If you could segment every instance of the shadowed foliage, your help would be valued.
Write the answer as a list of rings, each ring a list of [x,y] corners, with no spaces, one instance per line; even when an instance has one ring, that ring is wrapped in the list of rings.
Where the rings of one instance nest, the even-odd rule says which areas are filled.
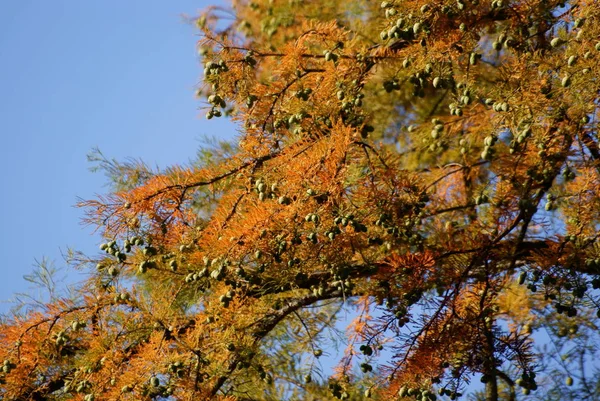
[[[456,399],[469,390],[476,399],[598,399],[594,360],[600,283],[600,154],[598,136],[600,81],[600,3],[594,0],[395,0],[379,2],[368,0],[234,0],[230,9],[211,7],[195,20],[202,35],[198,45],[205,73],[198,94],[209,118],[228,117],[239,128],[236,143],[214,142],[201,150],[195,162],[154,172],[141,162],[118,163],[97,152],[92,156],[114,185],[104,197],[79,203],[104,239],[99,256],[75,255],[74,264],[90,273],[70,297],[55,296],[45,305],[6,317],[0,326],[1,398],[8,400],[128,400],[151,399],[196,400]],[[470,383],[473,378],[484,383],[479,394]]]

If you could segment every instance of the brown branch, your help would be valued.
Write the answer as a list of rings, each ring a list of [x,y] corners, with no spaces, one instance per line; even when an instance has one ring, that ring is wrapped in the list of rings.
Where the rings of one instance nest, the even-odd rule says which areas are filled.
[[[210,185],[233,175],[250,166],[256,166],[279,155],[280,151],[277,151],[246,162],[237,167],[222,174],[218,175],[206,180],[193,182],[188,184],[175,184],[164,187],[143,199],[143,201],[147,201],[153,198],[171,190],[176,189],[182,190],[182,197],[187,190],[198,187]]]
[[[598,172],[600,172],[600,150],[597,142],[593,140],[589,132],[584,131],[580,136],[581,140],[586,147],[589,151],[591,155],[595,162],[595,167]]]
[[[253,335],[255,344],[260,342],[266,336],[283,320],[289,315],[304,307],[321,300],[341,297],[341,292],[336,289],[331,289],[320,295],[313,294],[290,301],[284,307],[265,316],[255,322],[252,326],[254,329]],[[210,390],[210,398],[215,397],[217,393],[228,379],[228,375],[234,371],[241,360],[241,356],[237,353],[230,361],[227,367],[226,374],[219,377]]]

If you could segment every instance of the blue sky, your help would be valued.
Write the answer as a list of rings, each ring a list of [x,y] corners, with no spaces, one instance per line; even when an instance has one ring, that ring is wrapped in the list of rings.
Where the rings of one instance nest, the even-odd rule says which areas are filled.
[[[100,241],[90,227],[81,226],[82,210],[73,207],[79,197],[88,199],[107,191],[104,174],[90,172],[86,156],[97,145],[107,157],[123,160],[129,157],[142,159],[151,166],[165,167],[174,164],[184,164],[194,156],[203,135],[232,137],[236,128],[221,119],[205,120],[201,101],[193,97],[202,71],[196,51],[198,33],[183,16],[193,16],[209,4],[224,4],[223,0],[114,0],[92,1],[63,0],[47,1],[20,0],[0,3],[0,133],[2,140],[0,151],[0,168],[3,173],[0,207],[3,214],[0,243],[1,263],[0,301],[11,299],[13,293],[26,291],[31,286],[21,277],[31,271],[35,261],[46,257],[58,267],[64,265],[61,255],[68,247],[94,254]],[[8,309],[8,303],[0,302],[0,313]],[[69,281],[77,280],[78,272],[70,272]]]
[[[174,164],[184,164],[195,155],[201,137],[205,134],[231,138],[236,128],[221,119],[206,120],[200,108],[203,104],[193,96],[202,72],[195,46],[199,34],[182,16],[194,16],[208,4],[224,4],[226,0],[104,0],[100,1],[58,0],[48,1],[19,0],[0,2],[0,170],[3,174],[0,201],[2,216],[0,251],[2,255],[0,289],[0,312],[6,312],[11,304],[6,302],[17,292],[26,292],[32,286],[22,278],[31,271],[36,259],[48,258],[59,267],[63,265],[61,253],[69,247],[91,254],[96,253],[100,239],[89,227],[81,226],[82,211],[73,207],[79,197],[88,199],[107,191],[103,174],[90,172],[86,156],[97,145],[107,157],[123,160],[131,156],[162,168]],[[68,281],[77,281],[81,272],[69,271]]]

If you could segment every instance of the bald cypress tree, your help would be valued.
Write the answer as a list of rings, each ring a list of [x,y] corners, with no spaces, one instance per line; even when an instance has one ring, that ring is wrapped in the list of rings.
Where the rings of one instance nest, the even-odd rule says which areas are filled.
[[[553,379],[565,371],[552,372],[536,349],[536,333],[545,330],[563,346],[583,340],[579,327],[593,328],[600,295],[598,228],[600,221],[600,171],[598,141],[600,77],[600,5],[597,1],[481,0],[423,1],[256,0],[232,2],[231,9],[210,8],[197,19],[204,74],[198,93],[208,118],[230,118],[240,131],[235,143],[210,150],[194,164],[153,172],[136,165],[105,165],[119,185],[99,199],[82,202],[89,223],[96,226],[105,238],[99,254],[80,260],[90,274],[75,298],[54,300],[38,311],[10,317],[0,327],[0,359],[5,359],[0,394],[7,400],[221,399],[228,400],[418,399],[459,398],[473,379],[483,382],[480,399],[492,401],[526,395],[553,400]],[[598,397],[594,382],[577,381],[581,392],[563,392],[561,397]],[[596,350],[591,348],[577,368],[581,379]],[[332,350],[332,336],[343,340],[340,355]]]

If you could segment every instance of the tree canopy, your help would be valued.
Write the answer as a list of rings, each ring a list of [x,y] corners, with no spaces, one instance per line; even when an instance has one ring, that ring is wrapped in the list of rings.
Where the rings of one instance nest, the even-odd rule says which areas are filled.
[[[198,92],[209,118],[229,117],[240,130],[235,143],[218,142],[201,150],[195,162],[154,172],[143,164],[97,159],[112,181],[111,191],[98,199],[81,202],[88,223],[96,227],[104,238],[99,255],[74,255],[72,263],[90,274],[70,297],[54,296],[45,306],[6,316],[0,326],[0,397],[7,400],[107,400],[152,399],[194,400],[457,399],[475,378],[485,384],[479,399],[598,397],[598,382],[589,376],[600,295],[600,155],[598,131],[600,87],[600,4],[595,0],[389,0],[234,0],[230,9],[211,7],[197,18],[204,77]],[[563,393],[553,385],[547,358],[570,343],[578,344],[578,393]],[[559,347],[540,355],[535,334],[543,331]],[[334,338],[341,338],[342,353],[334,352]]]

